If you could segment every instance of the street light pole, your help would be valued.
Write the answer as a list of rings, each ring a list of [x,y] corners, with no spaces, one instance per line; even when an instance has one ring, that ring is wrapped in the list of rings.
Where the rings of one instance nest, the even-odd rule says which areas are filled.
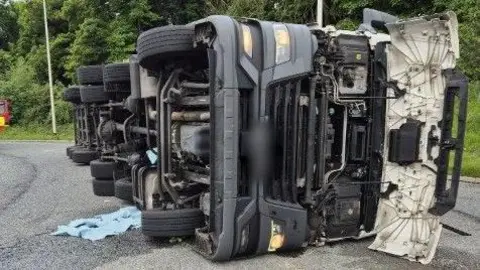
[[[323,0],[317,0],[317,23],[319,27],[323,27]]]
[[[52,130],[55,135],[57,133],[56,124],[56,117],[54,99],[53,86],[53,82],[51,66],[50,50],[49,39],[48,24],[47,19],[47,15],[46,0],[43,0],[44,22],[45,29],[46,47],[47,54],[48,74],[49,81],[50,101],[51,108],[52,122]]]

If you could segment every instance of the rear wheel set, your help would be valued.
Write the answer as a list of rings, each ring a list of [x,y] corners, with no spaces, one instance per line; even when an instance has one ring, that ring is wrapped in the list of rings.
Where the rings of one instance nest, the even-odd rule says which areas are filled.
[[[87,148],[75,148],[71,153],[71,158],[75,163],[84,164],[90,164],[90,162],[98,158],[100,156],[99,155],[98,151],[89,149]]]
[[[95,110],[91,108],[93,104],[109,102],[103,90],[103,66],[99,65],[92,65],[90,66],[82,66],[77,69],[77,78],[80,85],[71,86],[64,90],[64,100],[71,102],[74,106],[75,146],[67,147],[66,152],[67,156],[71,158],[74,162],[81,164],[88,164],[99,157],[99,153],[96,149],[98,145],[95,132]]]
[[[103,77],[105,88],[106,95],[113,100],[121,101],[129,96],[131,91],[130,78],[130,68],[128,63],[113,63],[105,66],[104,71]]]
[[[132,183],[131,178],[127,177],[119,178],[117,176],[122,174],[118,172],[121,170],[116,162],[110,161],[95,160],[90,163],[91,175],[93,178],[92,182],[94,194],[98,196],[114,196],[125,201],[129,202],[133,202],[132,191]]]
[[[116,165],[114,161],[103,161],[98,159],[91,161],[90,166],[91,175],[93,178],[92,183],[93,189],[93,193],[98,196],[114,196],[114,172],[116,168]]]
[[[116,180],[114,183],[114,196],[125,201],[132,202],[133,200],[133,191],[131,178],[123,178]]]
[[[73,107],[73,113],[75,116],[78,109],[78,108],[81,103],[80,88],[80,86],[74,85],[65,89],[63,93],[63,99],[66,101],[71,103]],[[73,151],[81,149],[82,147],[78,144],[80,140],[78,130],[78,126],[77,119],[78,118],[74,117],[75,132],[74,137],[75,135],[75,139],[76,145],[72,146],[66,148],[66,155],[70,158],[72,158],[72,155]]]

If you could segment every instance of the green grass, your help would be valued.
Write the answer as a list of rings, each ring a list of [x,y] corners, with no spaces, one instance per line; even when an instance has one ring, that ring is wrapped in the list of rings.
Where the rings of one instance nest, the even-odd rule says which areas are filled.
[[[74,133],[72,124],[69,124],[57,126],[57,134],[53,134],[51,125],[43,125],[35,124],[33,125],[14,125],[7,127],[4,131],[0,133],[0,141],[3,140],[73,140],[73,135]]]
[[[474,177],[480,177],[480,81],[474,81],[469,83],[469,97],[467,117],[467,128],[464,146],[464,151],[462,169],[462,175]]]

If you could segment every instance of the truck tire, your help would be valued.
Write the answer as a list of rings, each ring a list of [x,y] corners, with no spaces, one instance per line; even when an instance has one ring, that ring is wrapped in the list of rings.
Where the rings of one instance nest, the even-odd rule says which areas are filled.
[[[127,201],[132,202],[133,200],[132,182],[131,182],[130,178],[121,178],[123,179],[116,180],[114,184],[115,193],[115,197]]]
[[[101,180],[93,179],[92,181],[93,191],[94,195],[99,196],[114,196],[114,182],[113,180],[109,180],[105,181],[106,180]]]
[[[80,88],[79,86],[70,86],[64,90],[63,95],[64,100],[72,103],[77,104],[81,103]]]
[[[84,86],[80,87],[81,102],[85,103],[106,103],[110,100],[104,91],[104,86],[102,85],[90,85],[88,86]]]
[[[90,164],[91,176],[97,179],[113,179],[114,171],[116,168],[116,163],[113,161],[102,161],[97,159],[90,162]]]
[[[80,150],[84,148],[82,146],[74,145],[76,146],[71,146],[66,148],[66,153],[69,158],[71,158],[72,154],[72,152],[76,150]]]
[[[99,153],[97,151],[86,149],[77,149],[79,150],[74,150],[71,155],[72,161],[74,161],[76,163],[84,164],[88,164],[99,157]]]
[[[109,64],[104,67],[103,80],[105,87],[105,92],[113,92],[130,93],[131,89],[130,76],[130,68],[129,63],[116,63],[112,64]]]
[[[168,25],[170,26],[157,27],[144,32],[140,34],[137,40],[137,49],[139,64],[143,67],[150,70],[159,70],[158,66],[162,62],[168,59],[177,58],[179,57],[184,58],[195,52],[193,45],[194,33],[194,29],[192,26],[180,25]]]
[[[156,209],[142,211],[142,231],[145,235],[153,237],[173,237],[193,235],[196,228],[202,228],[205,224],[205,218],[203,212],[199,209],[194,208],[192,209],[160,210]]]
[[[87,66],[82,66],[78,68],[76,72],[78,81],[80,85],[98,85],[103,84],[103,66],[101,65],[91,65]]]

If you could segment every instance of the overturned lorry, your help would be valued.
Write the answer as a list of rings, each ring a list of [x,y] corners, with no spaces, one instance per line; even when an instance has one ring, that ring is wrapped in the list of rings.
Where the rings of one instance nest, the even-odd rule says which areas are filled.
[[[142,33],[137,40],[137,54],[130,59],[131,94],[123,103],[131,114],[123,124],[104,118],[99,125],[102,136],[124,131],[124,142],[113,149],[112,157],[128,164],[133,200],[142,211],[142,229],[145,235],[161,237],[195,235],[195,249],[209,259],[224,260],[251,255],[298,248],[351,238],[358,239],[377,234],[370,248],[426,263],[433,258],[442,228],[438,218],[454,207],[458,189],[466,118],[467,80],[455,65],[459,55],[456,14],[448,13],[402,20],[384,15],[385,21],[368,19],[357,31],[338,30],[333,27],[322,27],[213,16],[185,25],[158,27]]]

